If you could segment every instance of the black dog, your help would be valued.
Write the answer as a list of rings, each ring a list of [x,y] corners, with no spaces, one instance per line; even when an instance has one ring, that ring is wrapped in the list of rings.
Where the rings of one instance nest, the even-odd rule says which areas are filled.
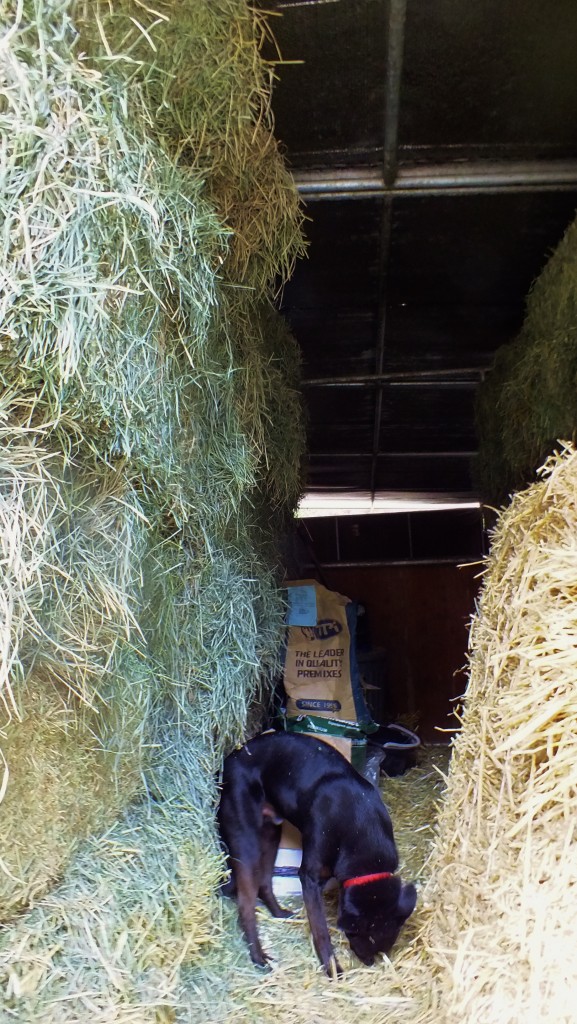
[[[340,885],[338,927],[344,931],[355,954],[364,964],[373,965],[375,954],[390,952],[401,927],[416,906],[416,891],[413,884],[405,884],[394,874],[398,861],[390,816],[376,789],[358,773],[336,749],[316,738],[280,732],[260,735],[226,757],[218,818],[221,836],[227,848],[232,879],[222,887],[227,896],[237,894],[239,921],[255,964],[265,967],[267,958],[261,946],[256,925],[255,905],[258,896],[275,917],[291,916],[278,905],[272,889],[272,877],[283,817],[302,831],[302,863],[299,873],[314,945],[320,960],[329,976],[334,955],[323,908],[322,889],[332,876]],[[337,974],[342,970],[335,960]]]

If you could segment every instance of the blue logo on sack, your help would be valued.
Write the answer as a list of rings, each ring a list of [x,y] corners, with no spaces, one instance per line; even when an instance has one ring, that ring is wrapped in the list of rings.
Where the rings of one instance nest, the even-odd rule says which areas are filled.
[[[301,627],[301,632],[304,637],[311,642],[317,640],[326,640],[337,635],[343,631],[343,626],[335,620],[327,619],[322,619],[316,626],[310,627]]]
[[[337,701],[314,699],[298,699],[295,704],[299,710],[322,711],[336,712],[341,710],[341,703]]]

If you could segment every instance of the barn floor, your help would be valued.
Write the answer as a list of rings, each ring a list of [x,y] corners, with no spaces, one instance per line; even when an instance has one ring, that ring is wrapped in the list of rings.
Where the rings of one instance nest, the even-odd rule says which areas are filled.
[[[411,1024],[419,1017],[419,1006],[410,979],[411,942],[419,927],[419,906],[399,938],[392,962],[382,961],[372,969],[359,965],[336,929],[336,898],[326,898],[328,917],[337,954],[346,974],[337,983],[329,981],[318,969],[301,900],[294,898],[282,902],[295,909],[295,917],[285,920],[274,920],[263,907],[259,912],[259,927],[264,947],[274,959],[271,972],[261,974],[251,965],[237,928],[235,906],[229,900],[222,900],[222,933],[230,936],[220,954],[191,970],[186,980],[188,990],[196,993],[194,1016],[189,1013],[177,1020],[224,1024],[281,1021],[285,1024],[331,1024],[337,1020],[343,1024]],[[450,755],[448,746],[429,746],[420,750],[418,766],[397,779],[383,779],[381,789],[392,816],[400,859],[400,869],[404,880],[415,880],[420,889],[427,876],[427,863],[433,841],[438,802],[443,794]]]

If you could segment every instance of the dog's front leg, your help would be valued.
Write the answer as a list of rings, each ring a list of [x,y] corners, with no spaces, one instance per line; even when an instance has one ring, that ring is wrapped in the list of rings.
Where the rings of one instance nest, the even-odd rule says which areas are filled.
[[[301,868],[300,875],[304,900],[313,939],[314,946],[320,961],[329,977],[333,977],[334,972],[338,975],[342,974],[342,969],[335,957],[328,929],[324,908],[321,884],[317,878]]]

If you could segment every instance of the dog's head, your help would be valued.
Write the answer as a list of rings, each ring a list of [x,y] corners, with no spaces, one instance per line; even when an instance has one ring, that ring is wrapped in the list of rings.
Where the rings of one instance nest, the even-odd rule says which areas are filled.
[[[415,886],[411,883],[403,884],[398,877],[392,877],[348,888],[342,890],[338,926],[346,935],[352,950],[361,961],[369,967],[374,963],[375,956],[379,953],[389,954],[403,925],[415,908],[417,896]]]

